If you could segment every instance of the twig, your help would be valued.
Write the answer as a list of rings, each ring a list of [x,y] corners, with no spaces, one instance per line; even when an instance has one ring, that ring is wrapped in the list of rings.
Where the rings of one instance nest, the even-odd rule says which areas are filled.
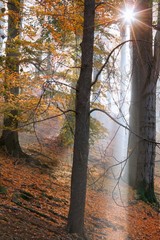
[[[110,118],[116,123],[120,126],[124,128],[130,132],[130,133],[134,134],[134,135],[142,140],[152,143],[158,145],[160,145],[160,142],[156,142],[152,140],[148,139],[145,138],[141,136],[135,132],[127,126],[126,126],[118,121],[107,112],[103,110],[98,108],[93,108],[95,109],[90,110],[90,114],[95,111],[99,111],[103,113],[109,117]]]

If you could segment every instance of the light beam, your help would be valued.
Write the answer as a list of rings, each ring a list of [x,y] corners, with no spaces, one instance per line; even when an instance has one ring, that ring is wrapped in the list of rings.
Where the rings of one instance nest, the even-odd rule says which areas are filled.
[[[135,15],[134,8],[132,8],[126,7],[123,11],[122,9],[121,16],[124,21],[125,22],[129,24],[131,24],[135,19]]]

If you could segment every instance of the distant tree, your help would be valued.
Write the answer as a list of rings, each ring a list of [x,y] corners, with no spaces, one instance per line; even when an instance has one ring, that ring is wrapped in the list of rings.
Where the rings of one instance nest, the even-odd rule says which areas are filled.
[[[130,118],[130,128],[132,132],[129,137],[128,151],[129,159],[129,170],[128,174],[129,184],[136,189],[141,198],[154,203],[156,200],[154,192],[154,167],[155,163],[156,131],[156,85],[160,69],[160,50],[159,46],[160,40],[160,32],[157,31],[154,41],[154,53],[153,49],[152,12],[152,1],[138,0],[135,8],[136,18],[132,26],[132,39],[135,40],[132,45],[132,80],[131,95]],[[158,10],[158,25],[160,22],[160,4]]]

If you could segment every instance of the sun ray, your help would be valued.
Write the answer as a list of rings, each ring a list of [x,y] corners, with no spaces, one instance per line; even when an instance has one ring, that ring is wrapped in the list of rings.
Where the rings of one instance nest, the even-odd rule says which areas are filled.
[[[134,42],[135,42],[138,53],[138,54],[140,58],[142,64],[142,59],[140,51],[138,46],[137,41],[133,27],[134,26],[131,26],[131,30]],[[142,65],[143,67],[143,64]]]
[[[134,27],[131,25],[130,29],[131,27],[131,31],[133,39],[131,40],[135,40],[134,41],[136,45],[137,51],[140,58],[142,68],[144,68],[143,64],[143,60],[141,54],[138,43],[138,41],[141,41],[139,40],[138,40],[136,36],[134,31]],[[148,27],[148,25],[144,23],[139,20],[136,19],[136,21],[137,21],[144,25]]]

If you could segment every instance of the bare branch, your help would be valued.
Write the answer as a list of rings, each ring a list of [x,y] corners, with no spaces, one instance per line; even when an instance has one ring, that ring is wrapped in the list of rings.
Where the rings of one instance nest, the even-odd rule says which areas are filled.
[[[18,129],[23,128],[32,124],[43,122],[47,120],[53,119],[61,116],[70,112],[72,112],[77,113],[73,110],[69,109],[70,110],[63,111],[62,113],[52,116],[42,119],[33,121],[31,122],[29,122],[19,127],[20,128]],[[18,130],[17,128],[16,131]]]
[[[97,74],[94,81],[92,82],[91,87],[98,81],[98,78],[103,70],[106,66],[109,61],[110,58],[114,51],[125,44],[126,43],[134,41],[135,40],[127,40],[123,42],[118,45],[114,48],[112,49],[107,58],[105,62],[102,66],[101,68]]]
[[[105,62],[102,66],[98,73],[97,74],[94,80],[91,85],[91,87],[98,81],[98,77],[99,77],[101,73],[108,63],[111,56],[114,52],[114,51],[120,47],[121,47],[125,44],[129,42],[142,42],[149,43],[149,41],[139,40],[129,39],[131,40],[127,40],[119,44],[114,48],[112,49],[107,58]],[[158,48],[160,47],[160,42],[157,42],[159,43],[155,46]]]
[[[147,139],[143,137],[132,131],[132,129],[131,129],[127,126],[126,126],[118,121],[108,113],[107,112],[103,110],[98,108],[95,108],[91,110],[90,113],[90,114],[95,111],[99,111],[103,113],[109,117],[110,118],[116,123],[120,126],[124,128],[133,134],[137,137],[141,139],[142,140],[147,141],[154,144],[158,145],[159,144],[160,146],[160,142],[156,142],[149,139]]]

